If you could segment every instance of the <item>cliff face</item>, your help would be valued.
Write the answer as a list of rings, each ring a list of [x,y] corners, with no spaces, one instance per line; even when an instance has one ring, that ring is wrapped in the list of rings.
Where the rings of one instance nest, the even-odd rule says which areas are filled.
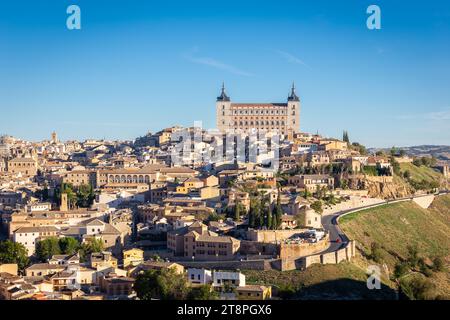
[[[366,189],[368,190],[368,196],[371,197],[387,199],[390,198],[399,198],[408,196],[414,193],[414,191],[411,186],[398,177],[386,176],[375,176],[359,175],[357,176],[353,176],[350,182],[350,185],[355,188]]]
[[[364,183],[368,191],[368,197],[374,197],[386,199],[391,198],[400,198],[408,196],[414,193],[410,186],[400,181],[395,181],[396,179],[390,182],[373,181],[365,179]]]

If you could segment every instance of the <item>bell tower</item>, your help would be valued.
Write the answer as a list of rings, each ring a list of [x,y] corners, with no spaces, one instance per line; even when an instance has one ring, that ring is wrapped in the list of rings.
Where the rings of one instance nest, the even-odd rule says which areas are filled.
[[[288,136],[292,135],[296,132],[300,132],[300,100],[296,93],[295,89],[295,85],[293,82],[291,89],[291,91],[288,97],[287,106],[287,120]]]
[[[217,97],[216,104],[216,126],[219,131],[224,132],[228,129],[231,129],[233,125],[232,120],[232,114],[230,97],[226,94],[225,89],[224,83],[223,82],[220,96]]]

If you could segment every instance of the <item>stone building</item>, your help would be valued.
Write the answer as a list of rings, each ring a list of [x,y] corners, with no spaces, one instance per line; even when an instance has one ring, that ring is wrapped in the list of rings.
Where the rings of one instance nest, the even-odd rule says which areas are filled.
[[[20,173],[25,176],[35,176],[38,168],[36,160],[32,158],[16,158],[12,159],[7,162],[8,172],[10,172],[14,174]]]
[[[208,231],[207,226],[200,222],[195,222],[189,226],[182,228],[170,231],[167,234],[167,248],[176,256],[182,256],[198,260],[231,260],[235,258],[240,246],[240,241],[232,237],[226,236],[219,236],[215,232]]]
[[[222,91],[216,102],[216,120],[217,128],[224,133],[228,130],[235,130],[239,129],[245,131],[255,128],[256,129],[270,131],[276,131],[280,134],[293,137],[294,132],[300,132],[300,100],[295,91],[295,86],[293,85],[286,103],[232,103],[230,97],[226,94],[224,86],[222,86]]]

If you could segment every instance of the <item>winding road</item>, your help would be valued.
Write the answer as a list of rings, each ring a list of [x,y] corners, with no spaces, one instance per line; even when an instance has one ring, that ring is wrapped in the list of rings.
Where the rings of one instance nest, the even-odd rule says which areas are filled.
[[[330,245],[327,249],[317,254],[322,254],[336,251],[345,246],[349,239],[345,234],[340,228],[338,222],[338,218],[344,215],[359,211],[366,209],[378,207],[384,205],[413,200],[413,199],[428,196],[431,194],[424,194],[422,195],[411,196],[407,197],[394,199],[388,199],[385,201],[380,203],[357,207],[352,208],[345,210],[339,211],[335,213],[322,216],[322,224],[324,229],[329,233]],[[437,196],[450,193],[450,191],[446,190],[433,195]],[[339,238],[339,242],[335,241]]]

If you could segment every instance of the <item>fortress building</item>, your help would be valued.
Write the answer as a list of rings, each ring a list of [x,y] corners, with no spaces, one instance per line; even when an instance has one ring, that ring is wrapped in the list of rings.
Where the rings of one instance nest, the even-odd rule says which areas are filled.
[[[273,131],[277,130],[279,134],[285,135],[292,138],[294,132],[300,132],[300,100],[295,91],[295,85],[293,84],[286,103],[232,103],[230,97],[226,94],[224,85],[222,85],[221,95],[217,97],[216,106],[216,120],[217,128],[224,133],[228,130],[235,130],[239,129],[245,131],[255,128],[260,130]]]

